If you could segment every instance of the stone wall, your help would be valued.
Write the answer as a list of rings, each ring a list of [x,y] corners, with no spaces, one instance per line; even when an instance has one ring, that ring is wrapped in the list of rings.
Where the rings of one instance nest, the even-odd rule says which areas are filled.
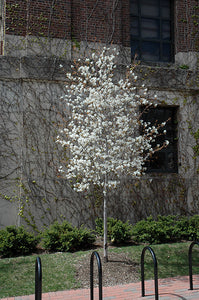
[[[79,195],[74,192],[67,181],[59,177],[57,172],[62,156],[61,150],[55,142],[58,126],[63,122],[65,114],[65,108],[61,98],[64,94],[65,72],[70,69],[70,61],[55,58],[32,57],[0,57],[0,168],[0,227],[12,224],[29,224],[34,228],[49,224],[55,220],[66,219],[76,225],[85,224],[93,228],[95,218],[102,215],[102,196],[99,190],[94,190],[88,195]],[[198,213],[199,207],[199,158],[195,155],[192,147],[198,142],[194,138],[193,133],[199,129],[199,88],[197,71],[191,70],[185,70],[175,66],[166,68],[143,66],[139,65],[135,70],[138,75],[137,85],[141,86],[144,82],[149,88],[149,96],[153,97],[156,92],[159,105],[169,105],[178,107],[178,173],[170,174],[146,174],[140,181],[130,179],[123,183],[111,197],[108,204],[108,215],[119,218],[125,221],[129,219],[133,223],[151,214],[155,216],[159,214],[177,214],[189,215]],[[60,62],[65,67],[60,69]],[[122,73],[122,66],[118,71]]]

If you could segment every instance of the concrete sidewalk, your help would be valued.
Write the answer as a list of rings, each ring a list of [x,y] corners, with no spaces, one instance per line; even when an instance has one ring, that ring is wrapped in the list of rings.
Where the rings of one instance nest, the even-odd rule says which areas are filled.
[[[158,282],[159,299],[163,300],[176,299],[187,300],[199,300],[199,275],[195,275],[193,278],[193,290],[189,290],[189,276],[163,279],[159,279]],[[141,297],[141,282],[127,284],[125,285],[106,287],[103,288],[103,300],[126,300],[155,299],[154,284],[154,280],[150,280],[145,282],[145,298]],[[42,294],[42,300],[90,300],[90,289],[78,289],[76,290],[70,290],[54,292],[46,293]],[[36,296],[32,295],[27,296],[22,296],[5,298],[1,300],[34,300]],[[93,298],[98,300],[98,289],[95,289],[95,294]]]

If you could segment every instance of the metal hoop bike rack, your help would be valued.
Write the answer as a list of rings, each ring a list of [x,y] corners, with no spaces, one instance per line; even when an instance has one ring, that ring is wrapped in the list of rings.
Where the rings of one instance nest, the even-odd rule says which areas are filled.
[[[188,257],[189,261],[189,278],[190,286],[190,290],[193,290],[193,281],[192,266],[192,250],[194,245],[199,245],[199,242],[197,241],[193,241],[190,246],[189,249]]]
[[[149,250],[152,256],[154,265],[154,274],[155,290],[155,300],[157,300],[159,299],[158,292],[158,275],[157,264],[157,260],[154,252],[152,248],[148,246],[146,246],[143,250],[141,256],[141,277],[142,293],[142,297],[146,296],[145,295],[145,291],[144,276],[144,257],[146,250]]]
[[[91,255],[90,264],[90,300],[93,300],[94,295],[93,280],[93,266],[94,256],[96,257],[98,266],[98,273],[99,289],[99,300],[102,300],[102,269],[101,260],[99,255],[98,252],[94,251]]]
[[[35,267],[35,300],[41,300],[42,298],[42,268],[41,261],[40,257],[38,257],[36,258]]]

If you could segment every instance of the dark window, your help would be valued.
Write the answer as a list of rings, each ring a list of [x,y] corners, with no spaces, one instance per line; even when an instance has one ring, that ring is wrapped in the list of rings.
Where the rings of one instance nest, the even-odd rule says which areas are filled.
[[[175,173],[178,171],[177,144],[177,107],[157,107],[155,108],[151,108],[147,110],[143,113],[142,118],[144,121],[149,122],[153,125],[162,124],[160,123],[166,122],[166,125],[159,130],[159,134],[156,140],[154,145],[160,144],[161,146],[165,140],[169,140],[169,145],[161,150],[154,153],[150,159],[146,163],[147,172],[160,172]],[[166,134],[163,134],[164,130],[166,130]]]
[[[172,61],[173,57],[172,44],[172,13],[172,0],[131,0],[131,48],[132,58],[136,57],[140,60],[148,62],[167,62]]]

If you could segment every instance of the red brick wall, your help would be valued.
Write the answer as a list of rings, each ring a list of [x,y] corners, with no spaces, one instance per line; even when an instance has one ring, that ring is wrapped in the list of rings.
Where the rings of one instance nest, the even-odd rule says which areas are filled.
[[[61,0],[50,1],[48,0],[6,0],[6,34],[24,35],[22,36],[28,35],[45,36],[61,38],[70,38],[71,32],[71,7],[70,0],[65,1]],[[55,4],[52,7],[52,2]]]
[[[48,0],[6,0],[6,34],[25,35],[26,34],[70,39],[71,37],[75,40],[80,41],[85,40],[89,41],[110,42],[121,44],[125,46],[130,46],[130,17],[129,0],[105,0],[101,1],[97,0],[56,0],[52,1]],[[175,52],[186,51],[192,51],[197,50],[196,46],[199,39],[198,34],[199,28],[198,28],[199,0],[174,0],[174,28]],[[51,6],[54,1],[54,7]]]
[[[198,48],[199,34],[199,25],[198,27],[199,19],[199,0],[176,0],[175,7],[175,49],[176,53],[179,52],[194,51],[199,50]]]
[[[79,41],[82,40],[92,41],[111,42],[119,44],[123,43],[123,44],[127,45],[129,41],[129,0],[123,0],[115,1],[111,0],[101,1],[86,0],[88,1],[73,0],[72,3],[72,33],[75,39]],[[113,3],[117,3],[115,7]]]
[[[26,35],[27,29],[26,31],[27,21],[27,2],[22,0],[15,1],[13,0],[7,0],[6,3],[6,16],[5,20],[6,24],[5,25],[5,29],[7,34]]]
[[[121,44],[122,42],[125,46],[129,45],[129,0],[124,0],[114,1],[114,0],[99,1],[95,0],[87,0],[83,1],[79,0],[67,0],[69,1],[57,0],[54,1],[54,7],[51,6],[52,1],[46,0],[7,0],[6,7],[6,34],[25,35],[27,34],[32,35],[47,36],[61,38],[71,38],[71,36],[78,41],[82,40],[107,42],[107,41]],[[114,6],[115,1],[118,4]]]

